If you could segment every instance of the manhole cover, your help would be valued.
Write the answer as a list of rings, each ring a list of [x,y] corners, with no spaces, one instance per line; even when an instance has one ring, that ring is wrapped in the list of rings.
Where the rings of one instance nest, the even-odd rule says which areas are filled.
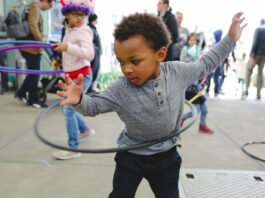
[[[186,198],[265,198],[265,172],[247,171],[238,171],[216,170],[208,170],[186,169],[181,169],[180,176],[180,181]]]

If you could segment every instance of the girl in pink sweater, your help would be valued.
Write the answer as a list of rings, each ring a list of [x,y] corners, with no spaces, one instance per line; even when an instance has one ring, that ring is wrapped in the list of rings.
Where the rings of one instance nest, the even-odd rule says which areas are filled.
[[[83,85],[83,92],[85,93],[91,85],[92,81],[92,71],[90,65],[90,61],[92,61],[94,57],[94,50],[92,41],[93,39],[93,33],[91,29],[85,23],[84,18],[92,13],[94,9],[94,2],[89,0],[66,0],[66,5],[62,8],[62,12],[65,16],[67,21],[67,25],[65,35],[62,43],[55,44],[56,48],[54,50],[58,52],[62,52],[63,69],[68,76],[75,82],[79,74],[83,74],[84,78]],[[66,122],[66,126],[68,134],[68,143],[69,147],[75,148],[79,148],[79,142],[85,138],[90,135],[94,135],[95,131],[88,126],[82,118],[70,105],[67,105],[62,108],[65,118]],[[68,159],[81,156],[81,153],[65,151],[57,151],[59,152],[54,152],[54,156],[58,159]]]

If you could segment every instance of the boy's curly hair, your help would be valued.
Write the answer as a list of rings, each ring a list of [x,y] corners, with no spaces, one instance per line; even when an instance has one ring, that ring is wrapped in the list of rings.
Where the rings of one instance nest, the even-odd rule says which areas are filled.
[[[171,37],[170,34],[161,18],[159,17],[154,16],[150,14],[143,14],[137,13],[123,18],[121,22],[116,27],[114,33],[115,40],[122,41],[124,41],[135,35],[140,35],[144,37],[146,41],[150,44],[150,47],[156,51],[158,51],[162,46],[168,47],[171,41]]]

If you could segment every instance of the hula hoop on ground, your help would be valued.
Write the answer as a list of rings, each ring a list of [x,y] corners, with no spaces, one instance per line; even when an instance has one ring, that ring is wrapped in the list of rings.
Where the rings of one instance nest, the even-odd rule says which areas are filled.
[[[59,149],[76,152],[87,153],[111,153],[116,152],[127,151],[135,149],[138,149],[150,146],[156,144],[160,143],[180,134],[190,127],[195,121],[197,119],[198,113],[196,109],[192,104],[187,101],[185,102],[189,107],[191,110],[193,116],[190,119],[191,121],[183,126],[183,127],[177,130],[175,130],[169,135],[160,139],[151,141],[145,143],[129,146],[113,148],[99,149],[80,149],[70,148],[65,146],[59,145],[49,141],[41,135],[38,128],[41,121],[46,115],[49,112],[59,106],[59,105],[61,101],[59,101],[41,113],[36,120],[34,124],[34,131],[37,137],[44,143],[52,147]]]
[[[245,149],[246,147],[247,146],[253,144],[265,144],[265,142],[245,142],[247,143],[243,144],[241,148],[243,152],[244,152],[251,157],[258,160],[265,162],[265,159],[263,159],[254,155],[250,153]]]

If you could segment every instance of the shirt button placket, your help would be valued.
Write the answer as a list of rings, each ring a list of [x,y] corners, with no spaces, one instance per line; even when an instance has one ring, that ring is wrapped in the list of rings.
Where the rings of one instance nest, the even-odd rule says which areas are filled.
[[[162,91],[160,87],[159,88],[159,83],[155,82],[154,84],[155,94],[156,92],[158,102],[159,108],[162,108],[164,104],[163,96],[162,95]]]

